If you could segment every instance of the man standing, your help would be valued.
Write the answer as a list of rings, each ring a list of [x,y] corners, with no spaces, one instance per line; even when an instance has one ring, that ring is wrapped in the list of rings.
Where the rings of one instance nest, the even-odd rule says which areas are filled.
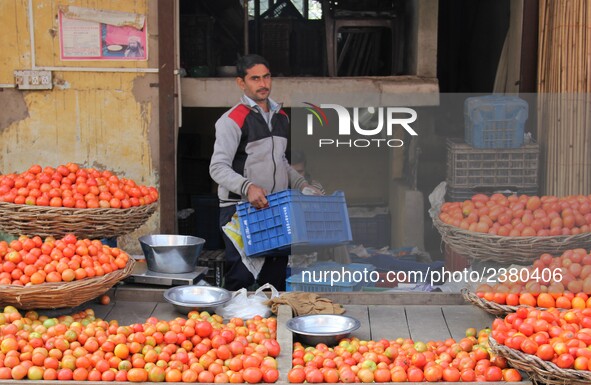
[[[218,192],[220,203],[220,227],[228,223],[235,212],[237,202],[248,200],[256,209],[265,208],[268,204],[266,194],[285,190],[290,186],[295,189],[302,189],[307,186],[305,179],[290,167],[285,155],[289,133],[289,120],[281,105],[269,98],[272,81],[268,62],[260,55],[246,55],[238,60],[236,84],[244,93],[240,102],[225,113],[216,123],[216,139],[209,169],[212,179],[219,185]],[[226,247],[226,263],[225,286],[228,290],[235,290],[252,285],[255,279],[242,262],[240,255],[228,237],[223,234]],[[257,279],[258,284],[270,283],[279,290],[285,290],[287,256],[268,255]]]

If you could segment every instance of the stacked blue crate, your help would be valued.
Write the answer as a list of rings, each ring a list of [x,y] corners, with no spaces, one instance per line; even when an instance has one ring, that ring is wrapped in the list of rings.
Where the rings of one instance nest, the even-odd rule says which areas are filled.
[[[480,97],[471,97],[466,99],[464,105],[465,129],[465,141],[474,147],[479,148],[517,148],[522,146],[524,142],[524,129],[525,123],[528,117],[528,105],[526,101],[518,97],[513,96],[495,95],[488,95]]]

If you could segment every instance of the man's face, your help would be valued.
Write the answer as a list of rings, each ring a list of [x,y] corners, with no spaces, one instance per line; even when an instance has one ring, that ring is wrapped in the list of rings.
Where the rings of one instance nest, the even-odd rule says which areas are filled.
[[[264,64],[257,64],[246,71],[246,75],[243,79],[239,77],[237,79],[237,85],[243,90],[244,94],[256,102],[261,102],[267,100],[271,91],[271,83],[272,83],[270,71]]]

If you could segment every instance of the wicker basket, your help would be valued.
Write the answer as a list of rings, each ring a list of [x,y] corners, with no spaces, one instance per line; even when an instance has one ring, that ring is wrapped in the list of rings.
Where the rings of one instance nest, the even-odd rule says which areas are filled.
[[[158,202],[147,205],[133,207],[126,209],[105,208],[87,209],[23,205],[0,202],[0,230],[13,235],[22,235],[47,237],[48,236],[61,237],[71,232],[80,238],[89,238],[93,239],[120,236],[131,232],[144,224],[157,208]]]
[[[74,307],[95,298],[109,290],[113,285],[130,275],[133,269],[135,263],[134,259],[130,257],[125,267],[99,277],[86,278],[81,280],[76,280],[69,282],[52,282],[29,286],[0,285],[0,303],[4,305],[12,305],[20,309],[52,309],[66,307]]]
[[[460,291],[465,301],[470,303],[476,306],[493,315],[498,316],[504,316],[517,310],[519,306],[514,306],[504,305],[498,304],[494,302],[488,301],[479,297],[474,293],[465,288]]]
[[[580,248],[591,249],[591,233],[587,233],[565,236],[519,237],[500,236],[468,231],[442,222],[436,214],[433,218],[434,225],[442,236],[442,241],[449,245],[456,253],[482,261],[493,261],[503,263],[525,263],[530,264],[537,259],[544,253],[549,253],[553,255],[559,255],[569,249]]]
[[[489,336],[489,344],[491,349],[494,353],[507,359],[511,366],[517,369],[527,372],[536,383],[548,385],[589,385],[591,382],[591,371],[568,369],[564,369],[560,368],[551,362],[545,361],[534,355],[527,354],[500,344],[493,338]]]

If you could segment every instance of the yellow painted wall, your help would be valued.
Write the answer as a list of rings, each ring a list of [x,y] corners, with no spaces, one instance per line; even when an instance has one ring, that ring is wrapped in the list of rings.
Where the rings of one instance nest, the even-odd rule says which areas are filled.
[[[89,72],[57,70],[53,72],[54,90],[40,91],[25,91],[0,87],[0,173],[25,171],[32,163],[54,166],[72,161],[89,166],[112,170],[118,174],[145,184],[158,186],[158,88],[150,85],[158,84],[158,75],[153,73]],[[32,0],[34,24],[36,67],[58,67],[155,68],[157,55],[157,0],[88,0],[68,1]],[[60,61],[57,18],[59,4],[106,10],[140,13],[147,15],[149,61]],[[1,0],[0,5],[0,85],[14,84],[13,70],[32,68],[28,10],[29,0]],[[139,249],[136,244],[138,234],[158,231],[158,215],[154,215],[147,224],[130,236],[119,240],[134,251]],[[4,110],[7,103],[13,108]]]

